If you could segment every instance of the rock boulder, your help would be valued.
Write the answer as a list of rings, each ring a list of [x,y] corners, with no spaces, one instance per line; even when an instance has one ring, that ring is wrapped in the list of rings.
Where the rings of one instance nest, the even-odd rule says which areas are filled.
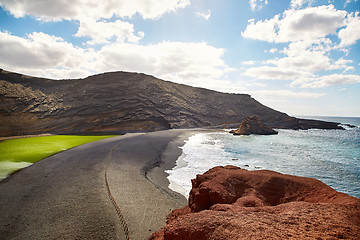
[[[213,168],[192,180],[193,187],[190,194],[188,206],[173,211],[168,220],[167,226],[152,235],[150,239],[251,239],[357,239],[360,234],[360,200],[335,190],[315,179],[286,175],[267,170],[249,171],[232,166]]]
[[[243,120],[240,124],[237,130],[234,130],[229,133],[231,133],[235,135],[248,135],[252,134],[263,135],[267,135],[278,134],[278,132],[269,127],[263,123],[261,121],[258,117],[254,116],[250,117],[248,117]]]

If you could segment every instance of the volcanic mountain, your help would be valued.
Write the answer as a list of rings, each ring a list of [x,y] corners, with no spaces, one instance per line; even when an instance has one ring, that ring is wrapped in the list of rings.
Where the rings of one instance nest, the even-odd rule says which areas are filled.
[[[0,69],[0,136],[8,136],[43,133],[81,133],[135,131],[147,131],[174,128],[213,127],[229,127],[238,125],[243,119],[249,116],[258,116],[262,122],[273,128],[284,128],[299,129],[320,128],[327,129],[339,128],[338,123],[334,123],[312,120],[305,120],[292,117],[263,105],[247,94],[235,94],[223,93],[201,88],[197,88],[165,81],[145,74],[125,72],[113,72],[100,74],[81,79],[55,80],[32,77],[6,71]]]

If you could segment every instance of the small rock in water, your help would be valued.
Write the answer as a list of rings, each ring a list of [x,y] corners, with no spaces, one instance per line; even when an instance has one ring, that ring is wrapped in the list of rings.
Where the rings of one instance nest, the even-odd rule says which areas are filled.
[[[355,128],[357,126],[349,124],[343,124],[346,126],[350,128]]]
[[[245,166],[244,164],[244,167],[248,167],[250,166],[246,164]]]
[[[248,117],[243,120],[240,124],[237,130],[233,130],[229,132],[233,134],[234,135],[248,135],[252,134],[263,135],[269,135],[278,134],[278,132],[261,122],[260,118],[256,116],[251,116],[253,117]]]

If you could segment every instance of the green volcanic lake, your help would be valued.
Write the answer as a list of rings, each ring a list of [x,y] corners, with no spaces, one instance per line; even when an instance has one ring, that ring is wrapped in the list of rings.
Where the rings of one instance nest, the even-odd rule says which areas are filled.
[[[57,135],[53,136],[34,137],[24,138],[5,140],[0,142],[0,180],[6,177],[13,172],[30,165],[33,163],[62,151],[87,143],[96,141],[115,136],[116,135],[96,136],[63,135]]]

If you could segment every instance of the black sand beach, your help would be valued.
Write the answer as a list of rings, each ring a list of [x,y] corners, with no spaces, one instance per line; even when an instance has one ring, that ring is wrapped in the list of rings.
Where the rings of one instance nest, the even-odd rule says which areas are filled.
[[[187,204],[186,199],[181,195],[170,190],[164,169],[170,169],[175,165],[176,159],[182,154],[179,148],[190,135],[194,134],[196,130],[170,130],[141,134],[128,134],[83,145],[45,159],[27,168],[0,182],[0,239],[127,239],[126,232],[120,219],[108,195],[106,179],[112,195],[120,209],[127,226],[130,239],[145,239],[165,225],[165,220],[170,211],[183,206]]]

